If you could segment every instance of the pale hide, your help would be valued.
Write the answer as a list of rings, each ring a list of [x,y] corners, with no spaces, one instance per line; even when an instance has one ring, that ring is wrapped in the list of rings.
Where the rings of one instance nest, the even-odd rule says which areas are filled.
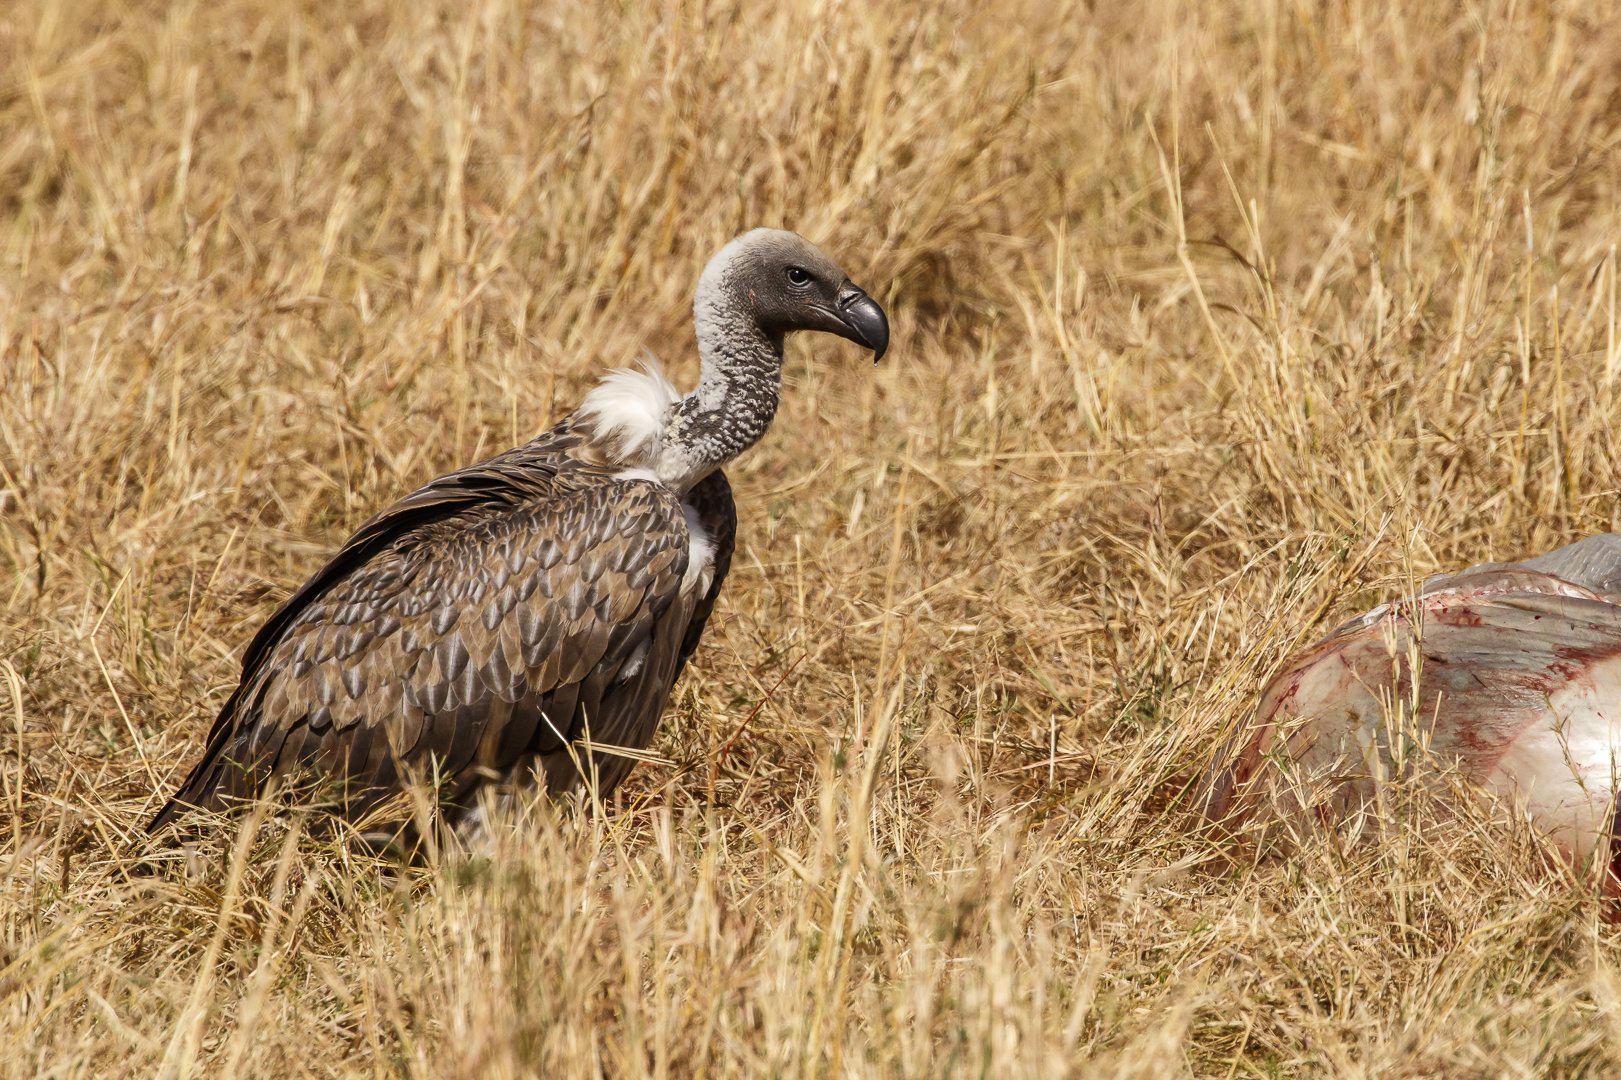
[[[1263,690],[1255,714],[1215,757],[1202,788],[1206,819],[1237,832],[1265,805],[1278,807],[1298,825],[1338,824],[1379,798],[1380,786],[1400,771],[1448,795],[1459,788],[1454,778],[1481,790],[1508,812],[1522,814],[1570,861],[1581,864],[1616,827],[1617,758],[1621,745],[1621,534],[1602,534],[1521,563],[1487,563],[1427,580],[1416,598],[1381,606],[1347,622],[1292,660]],[[1611,870],[1621,873],[1621,843],[1617,843]],[[1621,888],[1621,878],[1608,877],[1611,892]],[[1414,658],[1418,669],[1418,694],[1413,694]]]

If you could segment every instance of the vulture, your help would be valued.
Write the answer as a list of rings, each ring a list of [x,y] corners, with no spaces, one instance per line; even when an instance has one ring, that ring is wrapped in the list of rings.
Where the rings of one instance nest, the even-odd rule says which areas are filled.
[[[1392,747],[1391,704],[1400,701],[1409,715],[1396,739],[1406,769],[1447,798],[1458,788],[1440,782],[1444,769],[1524,815],[1573,866],[1608,850],[1607,892],[1621,890],[1621,840],[1601,850],[1621,824],[1616,796],[1621,768],[1621,534],[1600,534],[1523,562],[1482,564],[1427,580],[1415,597],[1375,608],[1345,623],[1293,659],[1263,690],[1253,720],[1219,751],[1203,782],[1202,809],[1210,822],[1235,830],[1267,805],[1269,785],[1281,795],[1275,806],[1305,825],[1341,823],[1379,797],[1379,786],[1401,766]],[[1286,779],[1275,768],[1281,763],[1296,775]]]
[[[239,683],[214,721],[199,761],[147,828],[150,835],[192,809],[218,811],[263,794],[270,783],[314,778],[339,817],[399,837],[410,817],[378,820],[411,783],[431,783],[444,826],[477,829],[484,785],[508,792],[535,785],[554,795],[590,783],[600,798],[613,790],[653,738],[672,687],[699,641],[731,564],[736,526],[733,498],[722,467],[763,438],[778,407],[785,334],[802,329],[836,334],[883,356],[890,332],[884,310],[817,247],[792,232],[756,228],[725,245],[701,271],[693,305],[702,375],[695,390],[682,396],[651,359],[641,371],[610,371],[571,414],[532,441],[434,480],[372,517],[264,623],[246,647]]]

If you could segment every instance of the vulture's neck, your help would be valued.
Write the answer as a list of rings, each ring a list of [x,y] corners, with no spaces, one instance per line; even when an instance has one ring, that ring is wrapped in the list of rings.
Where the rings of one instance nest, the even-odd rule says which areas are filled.
[[[733,305],[717,301],[713,291],[701,289],[695,305],[695,326],[701,361],[701,377],[697,388],[674,406],[666,426],[666,451],[687,458],[697,471],[690,484],[732,460],[764,437],[779,405],[783,341],[781,334],[770,334]]]
[[[593,441],[612,461],[635,473],[650,474],[683,497],[696,483],[758,442],[770,427],[779,401],[783,344],[781,335],[768,333],[731,306],[707,301],[701,290],[694,314],[702,366],[699,384],[692,392],[681,397],[654,361],[643,372],[613,371],[584,400],[579,413],[589,422]]]

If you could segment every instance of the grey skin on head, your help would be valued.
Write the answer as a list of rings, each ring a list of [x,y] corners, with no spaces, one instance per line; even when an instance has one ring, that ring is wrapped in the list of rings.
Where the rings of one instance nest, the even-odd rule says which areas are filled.
[[[533,784],[558,794],[588,781],[604,797],[625,777],[639,752],[652,741],[669,693],[700,637],[729,569],[737,522],[722,467],[765,435],[778,405],[784,336],[798,330],[831,332],[883,355],[889,330],[883,310],[817,247],[792,232],[758,229],[732,240],[706,265],[696,291],[693,313],[702,368],[698,387],[683,396],[657,369],[611,372],[570,415],[531,442],[434,480],[369,520],[261,628],[245,649],[241,679],[211,728],[201,759],[147,829],[154,833],[192,808],[216,811],[263,794],[272,783],[315,780],[332,810],[372,834],[398,835],[410,828],[395,797],[413,783],[432,781],[445,824],[475,828],[480,790],[511,792]]]

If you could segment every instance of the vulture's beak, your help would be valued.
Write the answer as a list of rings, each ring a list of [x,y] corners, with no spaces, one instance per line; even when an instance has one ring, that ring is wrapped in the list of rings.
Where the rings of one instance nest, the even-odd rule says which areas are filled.
[[[844,336],[874,351],[875,366],[885,353],[889,338],[889,328],[885,314],[878,304],[861,289],[847,281],[839,291],[836,303],[835,315],[848,331]]]

